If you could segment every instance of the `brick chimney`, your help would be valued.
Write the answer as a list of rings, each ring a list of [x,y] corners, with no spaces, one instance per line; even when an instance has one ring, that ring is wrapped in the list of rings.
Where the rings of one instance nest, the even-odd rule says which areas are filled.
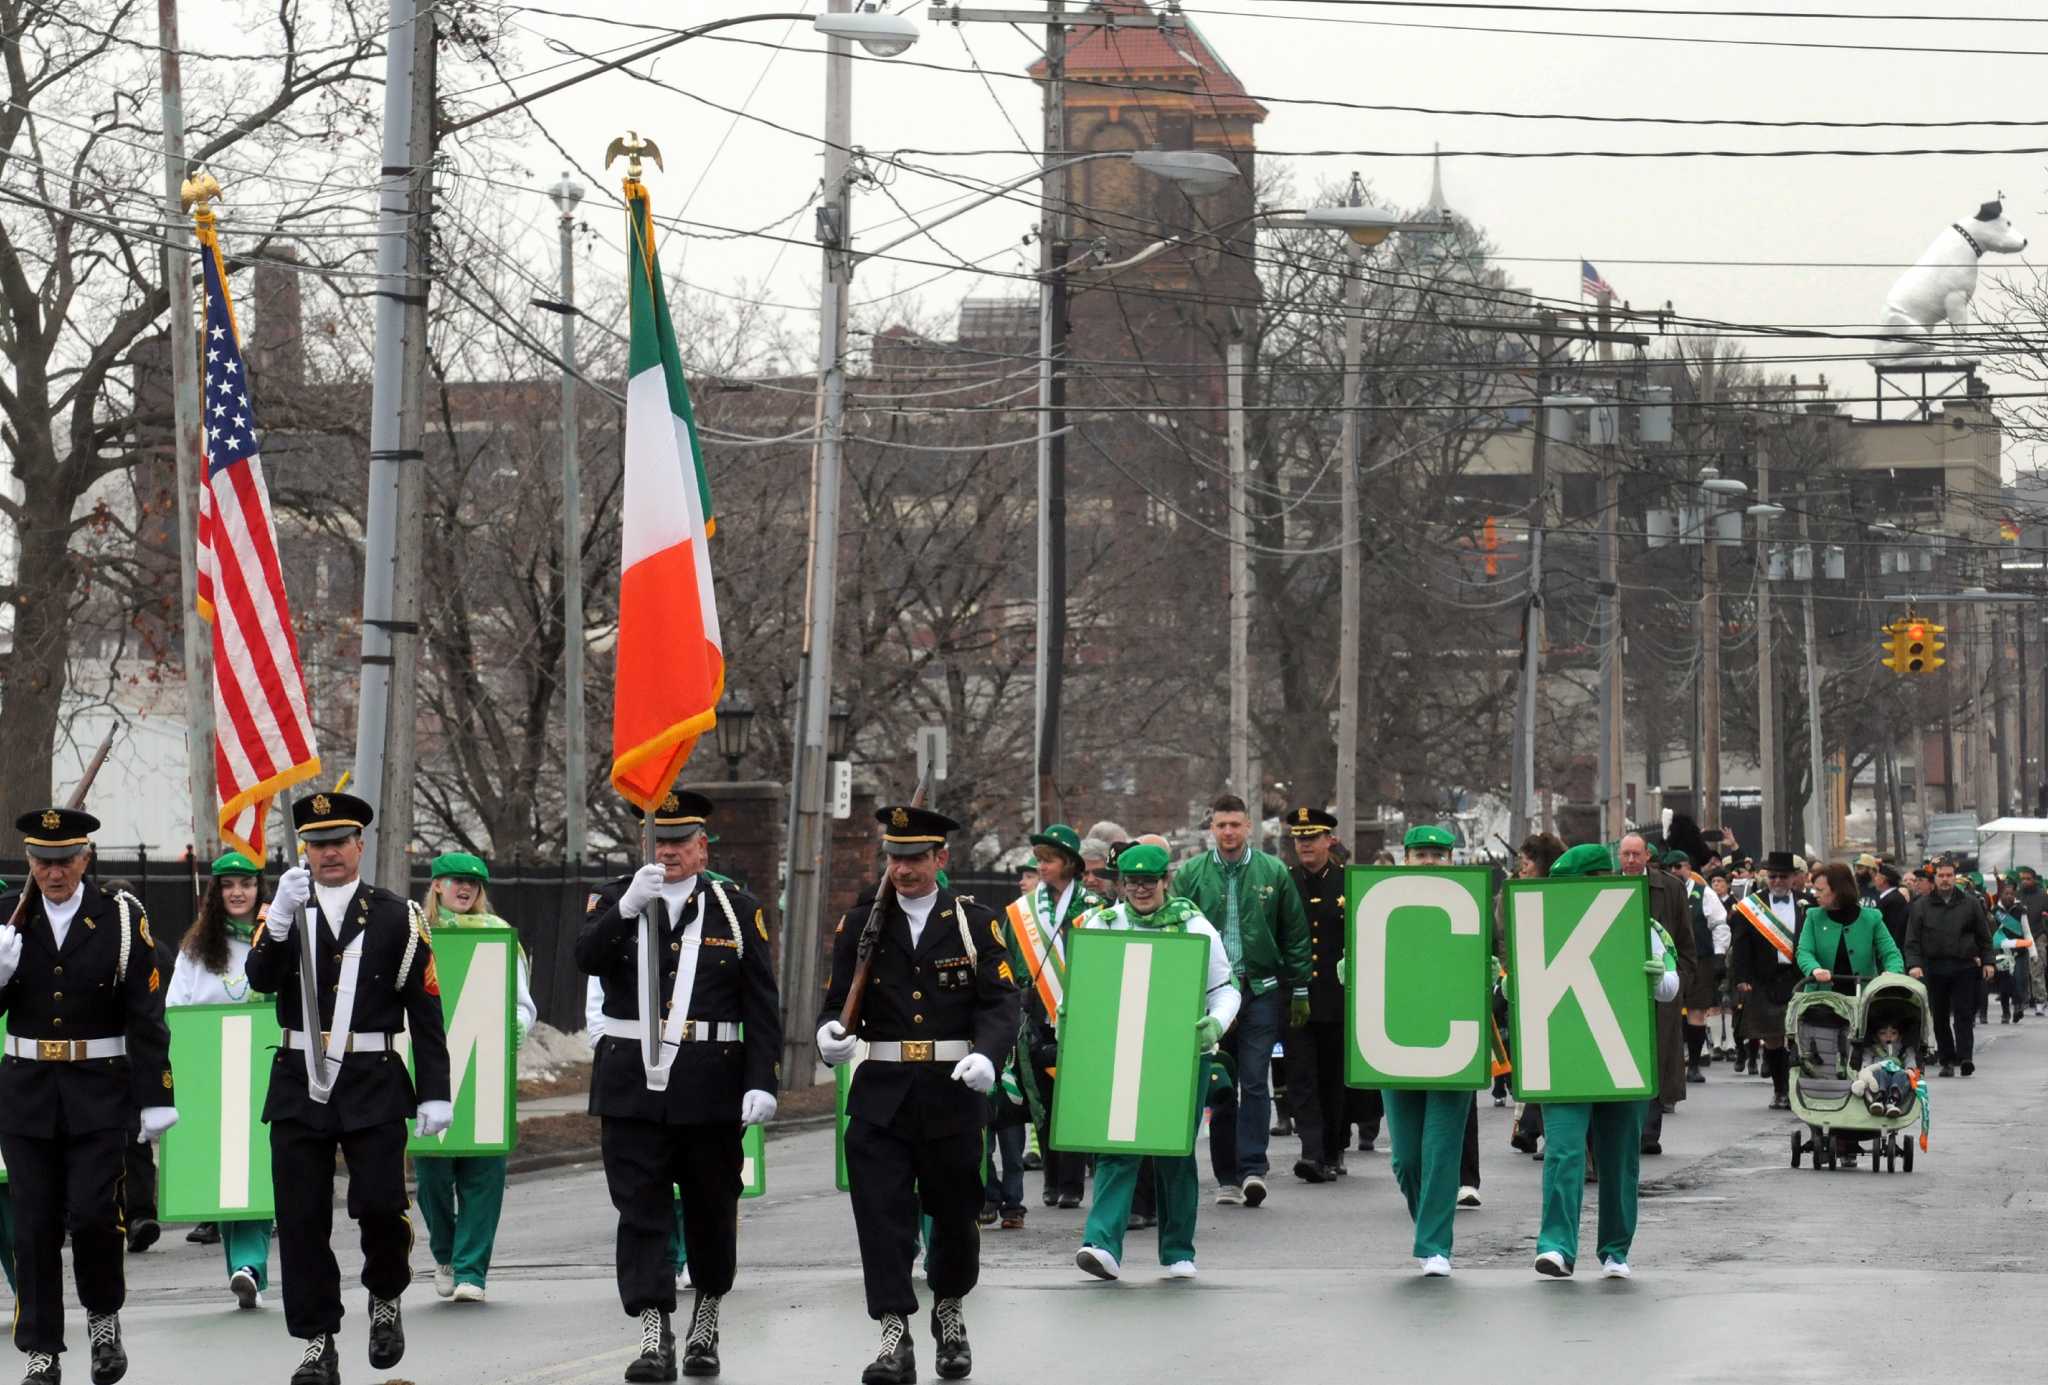
[[[304,329],[300,272],[295,267],[297,256],[293,248],[280,246],[268,251],[264,260],[255,264],[253,279],[253,330],[245,339],[247,360],[254,381],[267,408],[283,407],[282,399],[272,403],[279,392],[278,387],[293,388],[305,384]]]

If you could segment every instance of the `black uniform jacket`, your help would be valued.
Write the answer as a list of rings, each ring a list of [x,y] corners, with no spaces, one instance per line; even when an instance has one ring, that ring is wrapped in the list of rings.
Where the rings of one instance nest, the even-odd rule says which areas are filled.
[[[1308,982],[1311,1023],[1341,1022],[1344,1017],[1344,992],[1342,970],[1345,935],[1345,868],[1331,860],[1320,874],[1313,874],[1297,863],[1289,871],[1300,894],[1310,928],[1310,977]]]
[[[760,901],[730,882],[719,882],[734,916],[729,921],[702,873],[691,896],[677,918],[669,918],[663,901],[654,901],[659,939],[662,1012],[656,1023],[665,1023],[681,954],[681,935],[701,903],[700,953],[685,1020],[703,1023],[738,1023],[744,1026],[741,1042],[685,1041],[678,1046],[665,1092],[648,1091],[641,1040],[605,1034],[595,1048],[589,1109],[592,1114],[676,1125],[738,1123],[742,1096],[747,1090],[778,1091],[782,1032],[778,992],[768,931]],[[607,1020],[639,1018],[638,918],[621,915],[618,904],[631,876],[615,881],[592,896],[576,945],[577,967],[601,981]]]
[[[252,988],[274,995],[278,1023],[287,1030],[303,1030],[298,963],[302,947],[313,946],[323,1033],[332,1026],[344,948],[359,934],[365,936],[349,1029],[357,1034],[409,1032],[416,1080],[398,1054],[390,1051],[346,1054],[328,1103],[314,1103],[308,1091],[304,1052],[285,1046],[276,1051],[263,1120],[291,1119],[325,1132],[354,1131],[415,1115],[418,1102],[452,1099],[443,1007],[429,940],[423,927],[401,984],[400,970],[416,930],[411,911],[403,897],[361,881],[345,912],[338,938],[323,918],[317,894],[308,903],[305,920],[282,942],[274,941],[266,928],[258,927],[246,966]]]
[[[0,1061],[0,1132],[44,1139],[131,1126],[141,1107],[176,1105],[164,1004],[166,982],[141,902],[126,895],[130,934],[126,979],[116,981],[122,940],[118,899],[88,879],[78,886],[84,895],[60,950],[39,894],[32,897],[20,925],[23,948],[17,971],[0,993],[8,1034],[22,1039],[61,1040],[125,1037],[127,1057],[67,1062],[30,1060],[9,1056]],[[0,896],[0,922],[12,917],[20,892]]]
[[[873,965],[859,1020],[858,1035],[868,1041],[966,1040],[999,1071],[1019,1032],[1020,1004],[1001,919],[985,906],[941,888],[916,949],[912,947],[908,921],[892,893],[884,907]],[[988,1099],[950,1078],[957,1061],[887,1062],[870,1060],[858,1066],[848,1100],[848,1114],[912,1137],[953,1134],[983,1127],[989,1110]],[[855,972],[859,938],[874,904],[859,905],[840,920],[835,932],[832,970],[820,1023],[839,1018]],[[971,953],[963,938],[963,925],[974,946]]]
[[[1801,979],[1796,963],[1786,958],[1745,919],[1731,909],[1730,914],[1731,939],[1729,954],[1729,979],[1732,986],[1749,984],[1774,1006],[1788,1003]],[[1790,936],[1795,948],[1809,904],[1803,896],[1794,896],[1795,924]],[[1757,907],[1772,914],[1769,893],[1766,889],[1755,894]]]

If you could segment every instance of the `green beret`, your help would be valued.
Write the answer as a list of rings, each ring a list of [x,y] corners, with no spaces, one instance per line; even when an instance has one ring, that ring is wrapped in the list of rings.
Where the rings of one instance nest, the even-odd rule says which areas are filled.
[[[231,850],[222,854],[213,860],[210,867],[210,874],[216,878],[224,876],[260,876],[263,869],[239,852]]]
[[[1549,873],[1550,877],[1579,877],[1615,873],[1614,857],[1606,845],[1598,843],[1588,843],[1571,847],[1553,863]]]
[[[1045,828],[1042,832],[1031,834],[1028,840],[1031,845],[1048,847],[1069,856],[1076,862],[1080,862],[1080,839],[1076,830],[1067,824],[1057,823]]]
[[[445,853],[434,859],[431,865],[431,874],[434,879],[453,878],[470,878],[482,883],[489,883],[488,869],[483,860],[474,854],[459,851]]]
[[[1418,847],[1455,850],[1455,839],[1449,830],[1436,824],[1421,824],[1408,829],[1403,840],[1404,849]]]
[[[1119,874],[1158,877],[1164,877],[1170,864],[1167,850],[1154,844],[1139,843],[1128,848],[1117,858],[1116,867]]]
[[[1660,866],[1691,866],[1691,857],[1687,852],[1681,849],[1672,849],[1664,853],[1660,859]]]

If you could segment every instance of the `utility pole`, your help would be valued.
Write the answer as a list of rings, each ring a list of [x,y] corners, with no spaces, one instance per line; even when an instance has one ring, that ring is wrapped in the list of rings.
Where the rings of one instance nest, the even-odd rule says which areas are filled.
[[[1600,704],[1599,789],[1604,834],[1609,841],[1618,840],[1626,829],[1624,792],[1623,755],[1625,740],[1625,677],[1619,591],[1619,436],[1601,446],[1599,525],[1600,584],[1599,593],[1601,652],[1599,669],[1602,695]],[[1602,288],[1598,297],[1599,342],[1596,349],[1603,363],[1613,362],[1613,345],[1610,339],[1612,290]],[[1620,391],[1616,390],[1616,408],[1621,408]]]
[[[780,985],[791,1019],[803,1012],[818,992],[819,942],[828,895],[831,833],[826,815],[827,751],[834,651],[840,524],[848,299],[854,261],[851,252],[851,49],[846,40],[827,40],[823,191],[817,217],[823,272],[819,331],[820,416],[813,467],[806,621],[787,838],[790,846]],[[817,1054],[810,1023],[785,1024],[783,1069],[800,1081],[814,1071]],[[851,0],[829,0],[829,12],[851,12]]]
[[[1362,277],[1363,247],[1346,239],[1344,269],[1345,350],[1342,389],[1340,483],[1340,615],[1337,702],[1337,742],[1333,808],[1346,842],[1357,841],[1356,804],[1361,660],[1362,540],[1359,512],[1358,479],[1362,449],[1362,376],[1364,285]],[[1354,171],[1347,201],[1353,208],[1364,205],[1362,180]]]
[[[1777,751],[1776,703],[1773,670],[1773,614],[1767,515],[1759,514],[1757,522],[1758,690],[1759,761],[1762,768],[1761,821],[1766,840],[1761,845],[1764,850],[1772,850],[1786,829],[1780,818],[1779,765]],[[1759,506],[1769,504],[1769,451],[1760,436],[1757,445],[1757,498]]]
[[[174,407],[175,483],[177,491],[183,664],[186,686],[186,745],[191,818],[191,848],[197,859],[211,859],[218,845],[218,797],[214,768],[214,731],[210,634],[197,613],[197,509],[200,484],[198,443],[200,419],[196,324],[194,317],[190,223],[184,209],[182,186],[188,174],[182,110],[182,83],[177,0],[158,0],[162,126],[165,145],[164,175],[168,231],[161,260],[170,298],[169,345]]]
[[[426,349],[435,33],[431,8],[422,14],[414,0],[392,0],[385,84],[383,166],[379,203],[374,355],[361,634],[361,675],[355,771],[357,790],[375,809],[376,819],[365,832],[364,877],[400,893],[409,893],[407,852],[412,818],[414,704],[418,670],[417,608],[424,428],[420,408]]]
[[[1833,858],[1833,845],[1829,829],[1832,822],[1831,795],[1825,793],[1820,671],[1814,617],[1814,588],[1820,576],[1820,564],[1810,544],[1810,516],[1813,500],[1810,492],[1803,493],[1799,520],[1801,542],[1808,552],[1808,575],[1802,597],[1805,650],[1805,675],[1808,729],[1808,767],[1810,786],[1806,824],[1807,844],[1824,860]]]
[[[1041,411],[1037,455],[1039,507],[1038,522],[1038,589],[1035,683],[1037,695],[1034,830],[1042,829],[1059,808],[1058,781],[1061,700],[1066,633],[1065,508],[1065,422],[1067,310],[1065,222],[1066,174],[1055,167],[1065,152],[1064,103],[1065,31],[1061,0],[1049,0],[1045,29],[1042,157],[1045,166],[1039,232],[1041,278],[1039,388]]]
[[[1701,492],[1701,511],[1708,521],[1702,537],[1701,602],[1698,620],[1701,660],[1701,721],[1696,742],[1700,768],[1694,783],[1696,820],[1703,829],[1721,825],[1721,735],[1722,713],[1721,670],[1721,634],[1717,518],[1718,498],[1713,492]],[[1715,359],[1711,349],[1701,354],[1699,400],[1702,406],[1710,406],[1713,400]]]
[[[1245,404],[1246,348],[1240,333],[1234,333],[1227,349],[1226,381],[1230,467],[1229,507],[1230,739],[1230,785],[1251,807],[1255,820],[1263,816],[1263,796],[1252,782],[1251,761],[1249,640],[1252,573],[1250,563]]]
[[[576,373],[577,353],[574,266],[575,212],[586,190],[566,172],[550,193],[559,210],[562,392],[559,430],[562,450],[562,490],[564,742],[565,856],[574,867],[583,863],[587,841],[587,742],[584,700],[584,618],[581,549],[579,426]]]
[[[1552,392],[1550,366],[1555,319],[1552,313],[1543,313],[1538,337],[1536,425],[1532,443],[1530,520],[1529,525],[1529,587],[1524,624],[1519,693],[1513,730],[1511,838],[1518,845],[1531,831],[1531,808],[1536,791],[1536,727],[1539,709],[1543,602],[1541,565],[1545,526],[1549,418],[1547,400]]]

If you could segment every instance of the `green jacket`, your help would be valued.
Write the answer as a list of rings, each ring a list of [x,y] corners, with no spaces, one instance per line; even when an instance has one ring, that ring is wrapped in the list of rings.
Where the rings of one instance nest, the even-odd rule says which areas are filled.
[[[1253,996],[1266,994],[1284,981],[1296,996],[1306,997],[1310,970],[1309,926],[1304,907],[1286,866],[1278,857],[1249,846],[1238,878],[1239,916],[1235,938],[1229,926],[1228,884],[1219,853],[1212,850],[1185,863],[1173,878],[1172,893],[1192,901],[1219,931],[1234,972]]]
[[[1865,906],[1846,928],[1848,954],[1854,974],[1867,977],[1882,973],[1904,973],[1904,959],[1877,909]],[[1822,909],[1815,906],[1805,911],[1796,946],[1796,960],[1807,990],[1828,990],[1831,983],[1817,983],[1810,978],[1815,969],[1832,970],[1845,927]]]

